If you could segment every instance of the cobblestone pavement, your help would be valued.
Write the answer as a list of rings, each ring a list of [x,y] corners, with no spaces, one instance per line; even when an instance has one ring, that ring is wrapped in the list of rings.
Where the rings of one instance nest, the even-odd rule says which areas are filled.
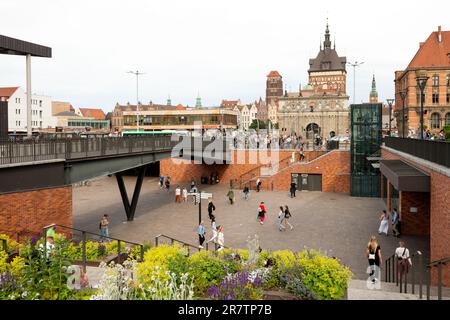
[[[272,250],[290,249],[296,251],[301,250],[305,247],[323,251],[329,255],[339,257],[343,263],[350,267],[358,279],[365,279],[367,263],[365,256],[365,249],[370,235],[377,235],[380,211],[385,207],[381,199],[363,198],[354,198],[344,194],[309,192],[298,193],[296,198],[291,199],[288,192],[273,191],[251,192],[249,201],[242,200],[242,191],[235,190],[236,204],[230,205],[227,201],[226,195],[228,191],[225,185],[201,186],[203,191],[213,193],[217,225],[224,225],[225,245],[230,247],[245,248],[248,236],[259,235],[261,248]],[[110,214],[110,236],[137,242],[154,242],[155,235],[164,234],[192,244],[198,244],[198,238],[195,231],[198,223],[198,206],[194,206],[192,202],[178,204],[174,202],[174,184],[169,193],[158,188],[158,178],[145,177],[134,222],[127,222],[117,183],[114,177],[106,177],[95,181],[89,186],[73,188],[73,210],[75,227],[97,232],[99,220],[104,213]],[[277,229],[276,220],[279,205],[288,205],[292,214],[290,223],[294,225],[294,229],[281,232]],[[425,257],[429,256],[429,241],[427,237],[403,236],[410,251],[421,250]],[[391,236],[378,236],[384,259],[391,255],[397,246],[398,239]],[[266,222],[263,226],[256,221],[258,204],[264,200],[267,209]],[[202,217],[207,227],[207,237],[211,236],[205,199],[202,208]],[[133,191],[135,177],[126,177],[125,181],[130,198]]]

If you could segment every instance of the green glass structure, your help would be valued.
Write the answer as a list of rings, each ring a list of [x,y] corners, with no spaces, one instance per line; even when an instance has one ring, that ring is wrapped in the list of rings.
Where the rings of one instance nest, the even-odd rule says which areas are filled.
[[[382,104],[358,104],[350,106],[351,132],[351,177],[350,186],[351,196],[360,197],[380,197],[380,187],[381,181],[379,169],[371,165],[374,163],[373,158],[380,156],[380,151],[382,139]]]

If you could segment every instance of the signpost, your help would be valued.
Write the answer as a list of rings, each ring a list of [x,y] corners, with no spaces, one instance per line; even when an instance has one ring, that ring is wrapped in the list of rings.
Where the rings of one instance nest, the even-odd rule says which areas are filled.
[[[194,204],[198,204],[199,208],[199,224],[200,224],[202,220],[201,217],[201,200],[204,199],[206,200],[212,198],[214,194],[210,193],[202,192],[198,192],[196,193],[188,193],[188,196],[194,196]]]

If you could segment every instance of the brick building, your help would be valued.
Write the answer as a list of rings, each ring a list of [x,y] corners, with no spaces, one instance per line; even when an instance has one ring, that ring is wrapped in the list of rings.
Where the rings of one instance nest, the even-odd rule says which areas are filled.
[[[380,168],[382,174],[381,193],[389,211],[397,207],[400,215],[402,233],[406,235],[430,236],[430,262],[450,257],[450,144],[444,142],[410,139],[386,138],[386,142],[381,151],[382,158]],[[443,271],[443,284],[450,287],[450,268],[448,264]],[[433,274],[436,281],[435,269]]]
[[[432,133],[437,134],[446,125],[450,125],[450,31],[442,31],[440,25],[437,31],[432,32],[426,41],[421,43],[419,49],[405,70],[395,72],[395,97],[396,101],[395,116],[400,135],[403,136],[403,121],[405,125],[405,135],[415,135],[419,132],[420,120],[420,91],[416,79],[417,73],[424,74],[428,77],[424,94],[424,130],[429,129]]]

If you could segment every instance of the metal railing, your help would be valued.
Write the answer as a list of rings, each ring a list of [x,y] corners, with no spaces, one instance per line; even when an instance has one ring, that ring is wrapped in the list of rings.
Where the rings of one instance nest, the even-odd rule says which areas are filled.
[[[450,167],[450,142],[430,140],[423,140],[407,138],[389,137],[384,137],[385,146],[432,162],[448,167]]]
[[[33,140],[11,141],[4,141],[0,142],[0,164],[9,164],[48,160],[59,159],[73,160],[78,159],[110,156],[149,152],[158,152],[171,150],[177,142],[171,140],[171,136],[158,136],[138,137],[129,136],[125,137],[110,137],[94,139],[82,139],[78,138],[72,139],[45,139]]]
[[[156,247],[163,243],[161,243],[160,239],[163,238],[169,240],[171,246],[177,243],[178,243],[182,245],[182,247],[187,248],[187,253],[188,257],[191,254],[190,249],[193,249],[199,251],[204,250],[209,251],[209,248],[213,248],[211,247],[210,247],[208,242],[205,241],[204,246],[205,244],[204,248],[200,248],[199,246],[188,243],[174,238],[163,234],[160,234],[155,237],[155,245]],[[214,250],[218,249],[217,248],[216,244],[214,242]],[[224,246],[222,246],[226,249],[228,249],[228,247]]]
[[[59,228],[72,231],[81,232],[82,256],[82,262],[83,270],[86,271],[88,261],[87,260],[86,249],[87,235],[91,235],[99,238],[100,239],[104,239],[112,241],[117,241],[117,263],[122,263],[121,256],[122,252],[121,247],[122,249],[122,243],[140,247],[140,261],[143,261],[144,255],[144,248],[143,244],[133,242],[125,240],[112,237],[104,236],[103,235],[79,229],[61,225],[57,224],[51,224],[43,228],[43,232],[42,236],[44,240],[43,251],[44,249],[44,257],[46,256],[47,244],[47,230],[51,228]]]
[[[450,261],[450,258],[443,259],[426,264],[424,262],[422,253],[418,251],[411,255],[411,260],[412,264],[407,272],[400,274],[399,269],[399,262],[397,257],[394,254],[385,261],[385,282],[394,283],[399,287],[399,293],[408,293],[408,286],[411,290],[411,294],[416,294],[416,285],[418,288],[419,299],[423,299],[423,288],[426,284],[426,299],[430,301],[431,281],[431,274],[432,268],[436,267],[438,272],[437,287],[437,294],[438,300],[442,300],[442,267]]]

